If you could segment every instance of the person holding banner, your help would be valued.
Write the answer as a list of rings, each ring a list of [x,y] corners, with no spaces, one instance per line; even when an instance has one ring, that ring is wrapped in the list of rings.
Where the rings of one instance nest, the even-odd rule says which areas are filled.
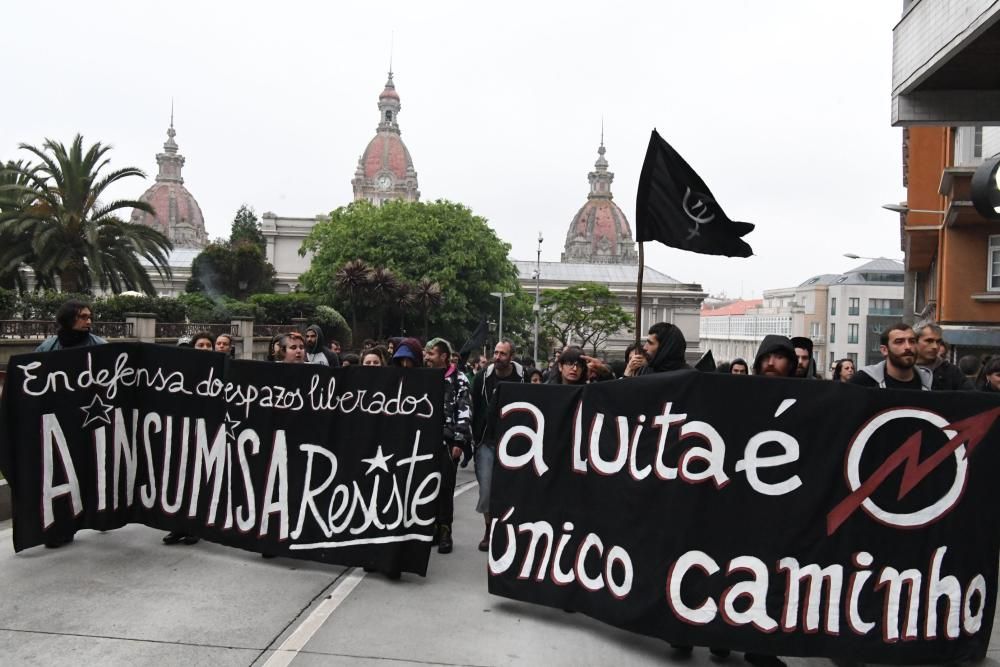
[[[42,352],[105,344],[105,340],[91,333],[93,319],[92,310],[89,304],[78,300],[69,300],[62,304],[58,310],[55,318],[59,327],[55,336],[51,336],[38,345],[35,351]]]
[[[451,363],[451,347],[449,342],[442,338],[434,338],[428,342],[423,354],[426,367],[445,369],[444,382],[444,410],[443,445],[439,457],[439,469],[441,473],[441,486],[439,494],[435,540],[440,554],[452,553],[453,548],[452,528],[454,509],[454,496],[458,463],[462,456],[471,457],[471,420],[470,387],[468,380],[455,364]]]
[[[882,333],[880,340],[880,351],[884,358],[882,362],[858,370],[851,380],[852,384],[870,387],[931,391],[933,383],[933,373],[928,367],[916,365],[917,337],[912,327],[904,322],[898,322]]]
[[[284,363],[305,363],[305,342],[303,336],[299,333],[294,331],[285,334],[280,337],[277,343],[277,361]]]
[[[798,364],[795,349],[790,339],[786,336],[770,334],[765,336],[760,345],[754,360],[753,369],[754,375],[760,375],[776,377],[795,377]]]
[[[491,519],[489,512],[491,487],[496,449],[496,420],[490,419],[492,412],[496,410],[495,399],[496,389],[500,382],[525,382],[525,370],[519,363],[513,361],[515,347],[509,339],[503,339],[494,347],[494,362],[475,376],[472,389],[473,411],[473,433],[475,440],[475,452],[474,457],[476,477],[479,483],[479,496],[476,511],[483,514],[485,523],[484,535],[478,546],[479,550],[484,552],[489,549],[489,534]]]

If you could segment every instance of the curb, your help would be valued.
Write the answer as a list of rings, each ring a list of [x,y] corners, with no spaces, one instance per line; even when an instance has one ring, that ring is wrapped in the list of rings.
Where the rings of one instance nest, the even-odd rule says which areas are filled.
[[[12,518],[11,490],[6,480],[0,479],[0,521],[5,521]]]

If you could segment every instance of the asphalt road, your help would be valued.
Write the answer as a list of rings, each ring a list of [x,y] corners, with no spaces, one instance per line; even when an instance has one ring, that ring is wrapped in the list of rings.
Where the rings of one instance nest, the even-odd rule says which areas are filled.
[[[192,546],[160,544],[161,532],[138,525],[106,533],[83,530],[72,544],[54,551],[39,547],[14,555],[8,525],[0,524],[0,665],[227,665],[279,667],[362,665],[660,665],[746,665],[738,653],[725,660],[713,659],[702,649],[690,657],[678,656],[661,641],[621,631],[583,616],[493,597],[485,589],[485,555],[475,548],[483,532],[482,518],[473,511],[476,491],[471,470],[459,471],[459,490],[469,484],[468,491],[456,498],[455,551],[446,557],[433,552],[427,579],[405,574],[399,582],[355,569],[281,558],[265,560],[258,555],[205,542]],[[1000,667],[1000,645],[995,625],[993,649],[984,665]],[[789,666],[833,666],[830,661],[819,659],[787,659]]]

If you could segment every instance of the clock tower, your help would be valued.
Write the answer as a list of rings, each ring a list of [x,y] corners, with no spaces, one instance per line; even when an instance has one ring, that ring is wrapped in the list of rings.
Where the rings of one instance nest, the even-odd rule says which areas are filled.
[[[398,114],[401,108],[400,98],[395,89],[391,70],[384,88],[378,99],[379,119],[375,137],[371,140],[359,160],[352,183],[355,201],[366,200],[378,205],[387,200],[419,201],[418,183],[411,156],[401,138],[401,133],[398,123]]]

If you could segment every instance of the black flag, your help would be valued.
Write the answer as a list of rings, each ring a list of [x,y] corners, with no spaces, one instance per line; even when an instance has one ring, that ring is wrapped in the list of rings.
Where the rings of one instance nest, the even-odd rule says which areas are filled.
[[[486,318],[482,317],[477,327],[468,340],[462,346],[459,352],[462,363],[465,363],[472,351],[483,345],[489,332],[488,324]]]
[[[636,204],[636,241],[655,241],[684,250],[705,254],[747,257],[753,254],[752,248],[740,238],[754,229],[754,224],[730,220],[713,196],[709,188],[687,162],[653,129],[640,176]]]

